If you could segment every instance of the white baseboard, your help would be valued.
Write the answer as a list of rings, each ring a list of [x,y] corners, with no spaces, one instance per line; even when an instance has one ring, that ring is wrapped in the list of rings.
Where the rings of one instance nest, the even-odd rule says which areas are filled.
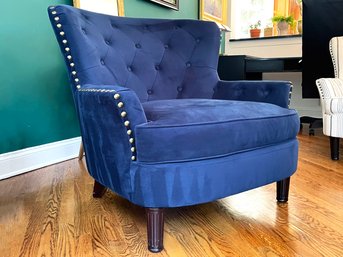
[[[14,176],[37,169],[60,162],[74,158],[78,156],[81,141],[81,137],[77,137],[75,138],[69,139],[51,143],[33,147],[27,148],[21,150],[0,154],[0,180]]]

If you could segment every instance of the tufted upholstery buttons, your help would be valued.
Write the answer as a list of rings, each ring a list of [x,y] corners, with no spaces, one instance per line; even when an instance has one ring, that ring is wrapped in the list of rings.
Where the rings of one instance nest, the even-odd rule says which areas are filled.
[[[82,30],[83,34],[86,34],[86,30],[84,28],[80,29]]]
[[[134,45],[136,46],[135,47],[139,49],[140,47],[141,49],[141,45],[138,43]]]
[[[110,41],[109,40],[105,40],[105,43],[108,45],[110,45]]]
[[[130,73],[132,71],[132,67],[130,66],[128,66],[127,69]]]
[[[169,47],[168,43],[167,45],[166,43],[164,46],[165,49],[168,49]]]
[[[191,67],[191,63],[189,62],[187,62],[186,65],[186,67]]]
[[[158,65],[156,65],[155,68],[156,70],[160,70],[160,66]]]
[[[101,59],[100,62],[103,66],[105,63],[103,59]]]
[[[153,90],[149,89],[148,91],[147,89],[147,94],[150,95],[154,94],[153,93]]]
[[[196,39],[196,43],[200,43],[201,40],[198,38]]]
[[[184,87],[181,86],[177,87],[177,91],[180,92],[184,91],[183,90],[183,88]]]

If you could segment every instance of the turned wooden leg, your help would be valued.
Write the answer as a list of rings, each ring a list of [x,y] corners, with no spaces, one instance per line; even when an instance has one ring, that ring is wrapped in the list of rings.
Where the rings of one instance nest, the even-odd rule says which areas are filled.
[[[277,182],[277,201],[281,203],[286,203],[288,201],[289,189],[290,181],[290,177],[289,177],[285,179]]]
[[[101,198],[104,194],[106,191],[106,187],[101,184],[95,180],[94,181],[93,196],[95,198]]]
[[[83,159],[84,153],[83,143],[81,142],[80,146],[78,159],[81,160]]]
[[[339,160],[339,138],[335,137],[331,137],[330,135],[330,143],[331,155],[331,159],[334,160]]]
[[[163,242],[164,222],[164,218],[163,209],[161,208],[146,208],[147,224],[148,247],[149,251],[155,253],[159,252],[163,250]]]

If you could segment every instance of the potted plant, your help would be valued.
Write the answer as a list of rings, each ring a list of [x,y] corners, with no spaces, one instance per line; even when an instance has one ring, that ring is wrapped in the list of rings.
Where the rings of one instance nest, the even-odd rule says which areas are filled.
[[[294,20],[293,16],[284,16],[280,15],[278,16],[274,16],[272,19],[272,21],[277,23],[278,33],[278,35],[287,35],[288,33],[288,28],[290,24],[292,26],[294,24]]]
[[[273,35],[273,26],[270,24],[268,24],[264,29],[264,37],[272,37]]]
[[[250,36],[251,38],[255,38],[260,37],[261,29],[260,30],[261,23],[260,19],[257,23],[250,25]]]

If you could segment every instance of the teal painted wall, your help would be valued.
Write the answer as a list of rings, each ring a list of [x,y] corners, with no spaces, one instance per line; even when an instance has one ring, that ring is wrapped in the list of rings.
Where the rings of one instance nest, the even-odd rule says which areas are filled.
[[[179,11],[164,7],[148,0],[125,0],[124,4],[125,12],[125,16],[130,17],[143,17],[148,18],[150,17],[155,18],[186,19],[198,19],[198,6],[199,8],[198,0],[179,0]]]
[[[7,152],[74,137],[79,135],[79,129],[67,80],[67,74],[55,39],[49,24],[46,8],[51,4],[70,4],[71,0],[54,1],[50,0],[32,0],[28,1],[2,1],[0,12],[0,98],[0,154]]]
[[[70,90],[65,67],[56,41],[49,23],[46,9],[48,5],[65,4],[72,4],[71,0],[32,0],[28,1],[3,1],[0,11],[0,131],[0,154],[29,147],[57,141],[79,136],[79,128]],[[198,0],[180,0],[180,10],[178,11],[163,7],[146,0],[125,0],[125,8],[126,16],[137,17],[183,18],[198,19]]]

